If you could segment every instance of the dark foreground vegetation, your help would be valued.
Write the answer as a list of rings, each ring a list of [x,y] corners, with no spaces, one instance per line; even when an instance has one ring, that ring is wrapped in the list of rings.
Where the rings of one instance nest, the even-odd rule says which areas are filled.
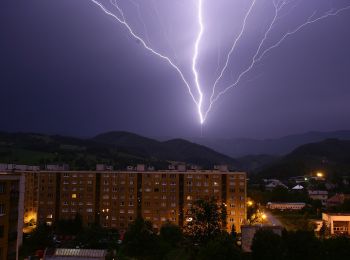
[[[50,247],[109,249],[109,259],[138,259],[142,260],[173,259],[204,259],[224,259],[294,259],[350,259],[350,238],[344,237],[325,238],[325,236],[317,237],[313,232],[307,231],[283,232],[282,236],[277,235],[268,230],[261,230],[257,232],[253,240],[252,253],[243,253],[238,245],[240,240],[233,228],[229,234],[226,230],[226,211],[224,205],[219,205],[213,201],[197,201],[191,209],[194,218],[185,225],[183,230],[177,226],[170,223],[165,223],[158,232],[154,230],[152,223],[141,218],[136,219],[128,228],[121,242],[118,230],[105,229],[97,225],[87,227],[83,226],[78,214],[74,220],[59,221],[51,227],[43,225],[38,227],[31,235],[26,237],[21,251],[23,256],[34,254],[36,250]]]

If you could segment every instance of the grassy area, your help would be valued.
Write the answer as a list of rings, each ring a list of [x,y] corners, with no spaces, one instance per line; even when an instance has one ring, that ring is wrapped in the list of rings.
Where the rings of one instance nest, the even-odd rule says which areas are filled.
[[[316,216],[310,215],[300,212],[277,211],[276,211],[273,211],[273,215],[279,220],[288,231],[305,230],[310,230],[314,228],[310,222],[310,219],[312,219],[316,218]]]
[[[50,160],[54,158],[54,154],[49,153],[45,152],[34,151],[23,149],[4,148],[0,148],[0,154],[1,162],[5,163],[7,162],[12,163],[14,162],[24,164],[31,164],[40,163],[40,161],[45,160]]]

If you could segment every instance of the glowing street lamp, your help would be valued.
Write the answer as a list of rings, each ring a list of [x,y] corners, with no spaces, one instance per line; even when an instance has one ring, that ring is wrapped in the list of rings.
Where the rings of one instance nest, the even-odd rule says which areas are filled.
[[[324,174],[322,172],[318,172],[317,171],[316,176],[320,178],[324,177]]]

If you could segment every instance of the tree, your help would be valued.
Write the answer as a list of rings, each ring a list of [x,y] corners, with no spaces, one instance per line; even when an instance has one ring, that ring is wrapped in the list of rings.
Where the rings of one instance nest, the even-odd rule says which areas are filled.
[[[256,232],[251,246],[252,252],[252,259],[263,259],[274,260],[285,259],[286,253],[286,248],[283,242],[282,237],[270,230],[265,229],[261,229]]]
[[[67,235],[76,235],[80,232],[81,232],[83,227],[82,216],[78,213],[77,212],[74,219],[61,219],[56,222],[58,223],[55,223],[55,230],[58,234]]]
[[[319,237],[324,238],[328,237],[329,235],[329,228],[327,226],[326,222],[324,221],[323,220],[322,225],[319,231]]]
[[[258,214],[257,213],[259,209],[259,207],[257,203],[254,203],[254,204],[247,207],[247,220],[249,224],[254,224],[256,223],[258,218],[257,219]]]
[[[298,260],[305,259],[321,259],[324,254],[322,246],[321,241],[316,238],[313,231],[297,231],[295,232],[291,232],[285,233],[283,237],[286,245],[287,245],[288,255],[288,259],[300,259]]]
[[[115,249],[117,245],[117,241],[119,238],[119,233],[117,230],[113,229],[108,229],[104,228],[97,224],[95,224],[88,227],[85,227],[77,236],[75,240],[77,246],[85,248],[97,249],[106,248],[111,250]]]
[[[124,237],[123,246],[123,251],[126,255],[140,259],[157,259],[156,254],[157,256],[158,243],[158,239],[157,235],[153,231],[152,223],[141,218],[137,218],[134,222],[130,224]]]
[[[168,222],[161,227],[160,232],[160,237],[161,241],[165,242],[172,246],[172,247],[176,247],[182,240],[183,239],[183,235],[182,231],[179,226],[176,225],[169,222]]]
[[[337,238],[332,238],[325,240],[324,239],[325,257],[322,259],[327,259],[331,260],[336,259],[350,259],[350,249],[349,251],[350,245],[350,238],[346,237],[335,237]]]
[[[191,241],[193,245],[202,245],[219,235],[224,231],[226,231],[226,210],[224,205],[218,205],[214,199],[208,200],[198,200],[194,202],[189,212],[189,218],[187,223],[184,228],[184,232]]]
[[[26,256],[34,254],[36,250],[40,249],[43,250],[47,247],[52,246],[53,246],[52,236],[52,231],[51,227],[46,225],[47,224],[39,224],[33,232],[28,236],[24,236],[23,242],[20,252],[21,250],[21,255]]]
[[[232,238],[233,238],[236,243],[237,239],[237,234],[235,225],[233,224],[231,228],[231,230],[230,234]]]
[[[206,245],[201,247],[197,255],[197,259],[200,260],[210,260],[214,259],[219,260],[240,259],[240,251],[237,247],[234,239],[227,233],[223,232],[216,237],[209,241]]]

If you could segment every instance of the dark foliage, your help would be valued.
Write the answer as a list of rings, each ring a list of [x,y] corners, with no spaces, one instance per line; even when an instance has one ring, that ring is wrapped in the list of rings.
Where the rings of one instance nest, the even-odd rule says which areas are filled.
[[[335,260],[350,259],[350,237],[336,237],[325,239],[319,239],[315,237],[314,232],[301,231],[291,232],[284,231],[281,237],[270,230],[260,230],[255,235],[252,246],[252,259],[279,259],[294,260],[296,259],[301,260],[318,259]]]
[[[175,247],[179,245],[183,240],[183,236],[181,228],[177,225],[173,224],[169,222],[162,226],[160,230],[160,239],[164,242],[169,244],[170,246]]]
[[[222,233],[208,241],[206,245],[201,247],[198,253],[197,258],[198,259],[209,260],[213,259],[220,260],[239,259],[241,258],[241,254],[239,249],[236,245],[236,242],[234,238],[230,235],[228,233],[222,232]]]
[[[158,248],[159,240],[158,236],[154,232],[151,222],[143,220],[142,218],[137,218],[134,222],[130,224],[124,238],[123,245],[123,251],[126,255],[140,259],[159,259],[158,252],[159,254]]]
[[[64,220],[66,219],[58,220],[55,224],[55,230],[57,234],[62,235],[76,235],[80,232],[81,232],[83,228],[82,219],[81,215],[77,213],[74,219]]]
[[[222,232],[226,232],[226,209],[224,205],[218,205],[215,200],[211,199],[212,200],[198,200],[194,202],[190,210],[192,221],[188,221],[184,228],[184,232],[194,245],[201,245],[205,244],[209,241],[222,234]]]
[[[293,259],[322,259],[323,254],[321,241],[315,237],[314,232],[302,231],[297,231],[295,232],[285,232],[283,237],[285,244],[287,248],[288,255],[288,259],[292,260]]]
[[[285,259],[286,255],[286,248],[284,243],[282,237],[274,233],[270,230],[260,229],[262,230],[257,231],[253,239],[252,247],[252,258],[254,259],[270,260],[274,260]]]

